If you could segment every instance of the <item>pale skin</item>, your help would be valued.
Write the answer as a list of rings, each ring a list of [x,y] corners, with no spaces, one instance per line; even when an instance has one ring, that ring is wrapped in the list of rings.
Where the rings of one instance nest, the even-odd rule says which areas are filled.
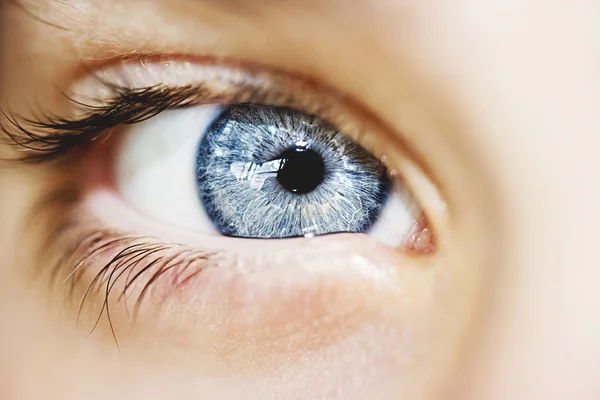
[[[422,1],[116,0],[32,0],[2,5],[0,109],[30,116],[32,104],[59,115],[69,108],[58,92],[67,90],[90,70],[126,57],[146,55],[169,56],[201,65],[205,57],[223,57],[303,77],[342,94],[377,123],[371,133],[391,149],[387,157],[411,160],[401,169],[436,232],[438,250],[427,258],[408,256],[359,235],[298,239],[288,254],[275,243],[251,244],[220,241],[244,254],[284,254],[277,262],[268,257],[258,266],[260,282],[225,285],[211,294],[194,291],[172,300],[168,314],[145,304],[135,324],[115,310],[117,346],[105,318],[88,338],[95,308],[85,308],[77,326],[77,309],[66,305],[65,296],[80,296],[85,286],[66,294],[59,284],[51,285],[44,263],[57,255],[33,256],[46,225],[23,227],[36,199],[67,173],[47,163],[23,167],[5,161],[0,167],[0,393],[2,399],[213,399],[317,398],[364,399],[596,399],[600,397],[600,299],[596,236],[600,218],[598,94],[600,3],[588,0],[566,3],[535,0],[426,2]],[[93,196],[83,205],[108,225],[194,246],[204,243],[199,236],[124,218],[103,196]],[[234,306],[221,304],[223,297],[241,290],[250,294],[253,319]],[[104,155],[100,153],[68,172],[82,188],[86,180],[77,175]],[[0,145],[0,156],[12,158],[15,146]]]

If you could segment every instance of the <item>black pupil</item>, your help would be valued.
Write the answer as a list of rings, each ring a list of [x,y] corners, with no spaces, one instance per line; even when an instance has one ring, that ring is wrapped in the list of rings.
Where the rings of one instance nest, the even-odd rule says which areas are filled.
[[[325,165],[320,155],[313,150],[303,147],[294,147],[285,151],[280,157],[282,161],[277,174],[277,179],[280,185],[284,187],[288,191],[299,194],[305,194],[310,192],[317,188],[319,184],[323,181],[325,172]]]

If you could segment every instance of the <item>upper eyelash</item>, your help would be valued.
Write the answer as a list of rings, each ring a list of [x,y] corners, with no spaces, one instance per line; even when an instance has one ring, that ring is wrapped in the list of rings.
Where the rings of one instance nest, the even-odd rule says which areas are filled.
[[[207,89],[201,86],[190,86],[170,87],[162,85],[157,85],[152,87],[132,88],[110,86],[113,95],[110,99],[102,101],[101,105],[93,105],[99,100],[93,100],[88,103],[66,96],[79,112],[80,117],[66,118],[50,114],[43,114],[35,118],[27,118],[3,112],[6,123],[0,123],[0,129],[7,139],[7,144],[16,146],[22,151],[18,161],[36,163],[52,161],[64,154],[94,140],[102,133],[115,126],[133,124],[149,119],[168,109],[185,107],[195,104],[206,96]]]
[[[27,118],[2,111],[5,123],[0,122],[0,132],[6,137],[5,144],[16,146],[21,154],[16,160],[28,163],[39,163],[50,162],[68,154],[72,155],[79,148],[97,139],[100,135],[117,126],[135,124],[149,119],[166,110],[187,107],[201,104],[227,102],[231,103],[260,102],[269,99],[268,90],[257,87],[245,87],[234,93],[214,93],[210,87],[202,84],[179,86],[169,86],[161,84],[147,87],[131,88],[103,82],[103,85],[113,94],[108,100],[89,99],[89,103],[65,95],[75,108],[80,117],[68,118],[42,112],[34,118]]]
[[[331,88],[327,90],[309,78],[272,71],[268,73],[251,69],[244,72],[244,79],[238,75],[237,64],[228,67],[226,62],[222,62],[226,71],[209,79],[191,84],[170,84],[160,83],[150,86],[136,86],[131,82],[117,83],[106,79],[100,72],[91,76],[101,88],[102,98],[97,98],[63,94],[74,108],[70,113],[73,117],[65,117],[43,111],[32,113],[32,118],[0,110],[0,142],[17,148],[17,155],[11,160],[27,163],[43,163],[63,159],[68,162],[78,156],[86,154],[87,146],[98,139],[108,137],[114,127],[141,122],[169,109],[206,104],[237,104],[252,103],[295,108],[310,114],[323,116],[359,143],[364,132],[363,125],[345,117],[351,109],[369,119],[371,115],[346,96]],[[225,82],[225,87],[214,84],[213,80]],[[300,90],[300,95],[294,94]]]

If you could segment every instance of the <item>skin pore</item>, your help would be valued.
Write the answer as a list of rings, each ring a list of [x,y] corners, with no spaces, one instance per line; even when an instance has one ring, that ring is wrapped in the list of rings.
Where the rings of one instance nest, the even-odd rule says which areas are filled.
[[[590,399],[600,397],[600,326],[597,258],[593,241],[600,218],[598,180],[598,33],[600,6],[589,0],[557,4],[535,0],[499,2],[458,0],[450,2],[313,0],[307,1],[235,0],[28,0],[1,4],[0,108],[7,114],[0,120],[6,128],[8,114],[33,118],[40,109],[46,115],[71,116],[75,111],[63,94],[75,87],[96,94],[98,82],[85,86],[86,77],[124,61],[174,68],[182,62],[198,68],[211,63],[283,76],[297,98],[334,104],[330,118],[365,127],[364,147],[389,161],[405,179],[436,234],[437,252],[427,255],[407,254],[367,236],[344,234],[314,238],[250,242],[238,239],[206,237],[134,215],[118,196],[104,188],[109,161],[119,145],[118,132],[92,145],[85,157],[62,164],[2,162],[0,174],[0,397],[11,399],[197,398],[468,399]],[[235,254],[175,295],[162,298],[158,288],[139,308],[134,321],[129,318],[138,292],[111,308],[111,320],[102,312],[108,294],[92,291],[83,308],[79,302],[104,260],[124,249],[117,247],[87,263],[73,289],[65,290],[69,266],[51,274],[68,245],[43,246],[57,219],[86,217],[72,237],[113,229],[187,246],[195,263],[212,251]],[[53,207],[35,214],[40,199],[61,192]],[[1,158],[14,159],[17,147],[2,143]]]

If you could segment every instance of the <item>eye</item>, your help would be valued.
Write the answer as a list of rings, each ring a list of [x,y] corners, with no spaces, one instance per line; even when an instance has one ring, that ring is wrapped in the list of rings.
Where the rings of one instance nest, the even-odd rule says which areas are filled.
[[[382,162],[330,123],[319,117],[292,108],[247,103],[225,106],[206,105],[164,112],[131,128],[118,152],[116,175],[118,189],[127,201],[146,215],[181,228],[228,236],[248,238],[275,238],[308,237],[342,232],[371,234],[387,244],[397,246],[406,240],[421,211],[400,179],[393,177]]]
[[[349,338],[360,347],[372,328],[393,322],[411,327],[413,315],[427,314],[435,290],[422,290],[442,269],[433,267],[446,252],[415,258],[438,250],[426,214],[444,231],[444,205],[420,162],[376,116],[333,89],[291,74],[215,60],[215,64],[149,59],[121,62],[84,77],[68,89],[74,95],[67,115],[14,123],[14,140],[29,152],[26,161],[48,163],[65,177],[43,202],[57,219],[48,230],[47,246],[61,256],[49,266],[52,282],[66,292],[84,329],[110,332],[110,339],[146,349],[159,341],[199,358],[233,354],[248,354],[252,362],[280,362],[279,354],[318,354]],[[395,349],[404,336],[393,333],[383,351]],[[396,314],[388,306],[400,305]]]
[[[341,233],[367,234],[392,247],[415,253],[432,253],[437,247],[425,213],[409,186],[415,187],[426,198],[438,199],[422,168],[371,113],[336,91],[299,76],[230,60],[215,60],[198,63],[150,57],[122,61],[88,75],[69,89],[72,107],[69,118],[48,115],[43,120],[12,121],[16,131],[10,138],[28,152],[23,161],[36,162],[58,161],[81,166],[82,212],[98,216],[103,223],[125,233],[147,231],[150,235],[177,242],[187,231],[212,236],[211,243],[217,243],[227,237],[250,239],[276,239],[319,236]],[[108,214],[106,204],[115,202]]]

